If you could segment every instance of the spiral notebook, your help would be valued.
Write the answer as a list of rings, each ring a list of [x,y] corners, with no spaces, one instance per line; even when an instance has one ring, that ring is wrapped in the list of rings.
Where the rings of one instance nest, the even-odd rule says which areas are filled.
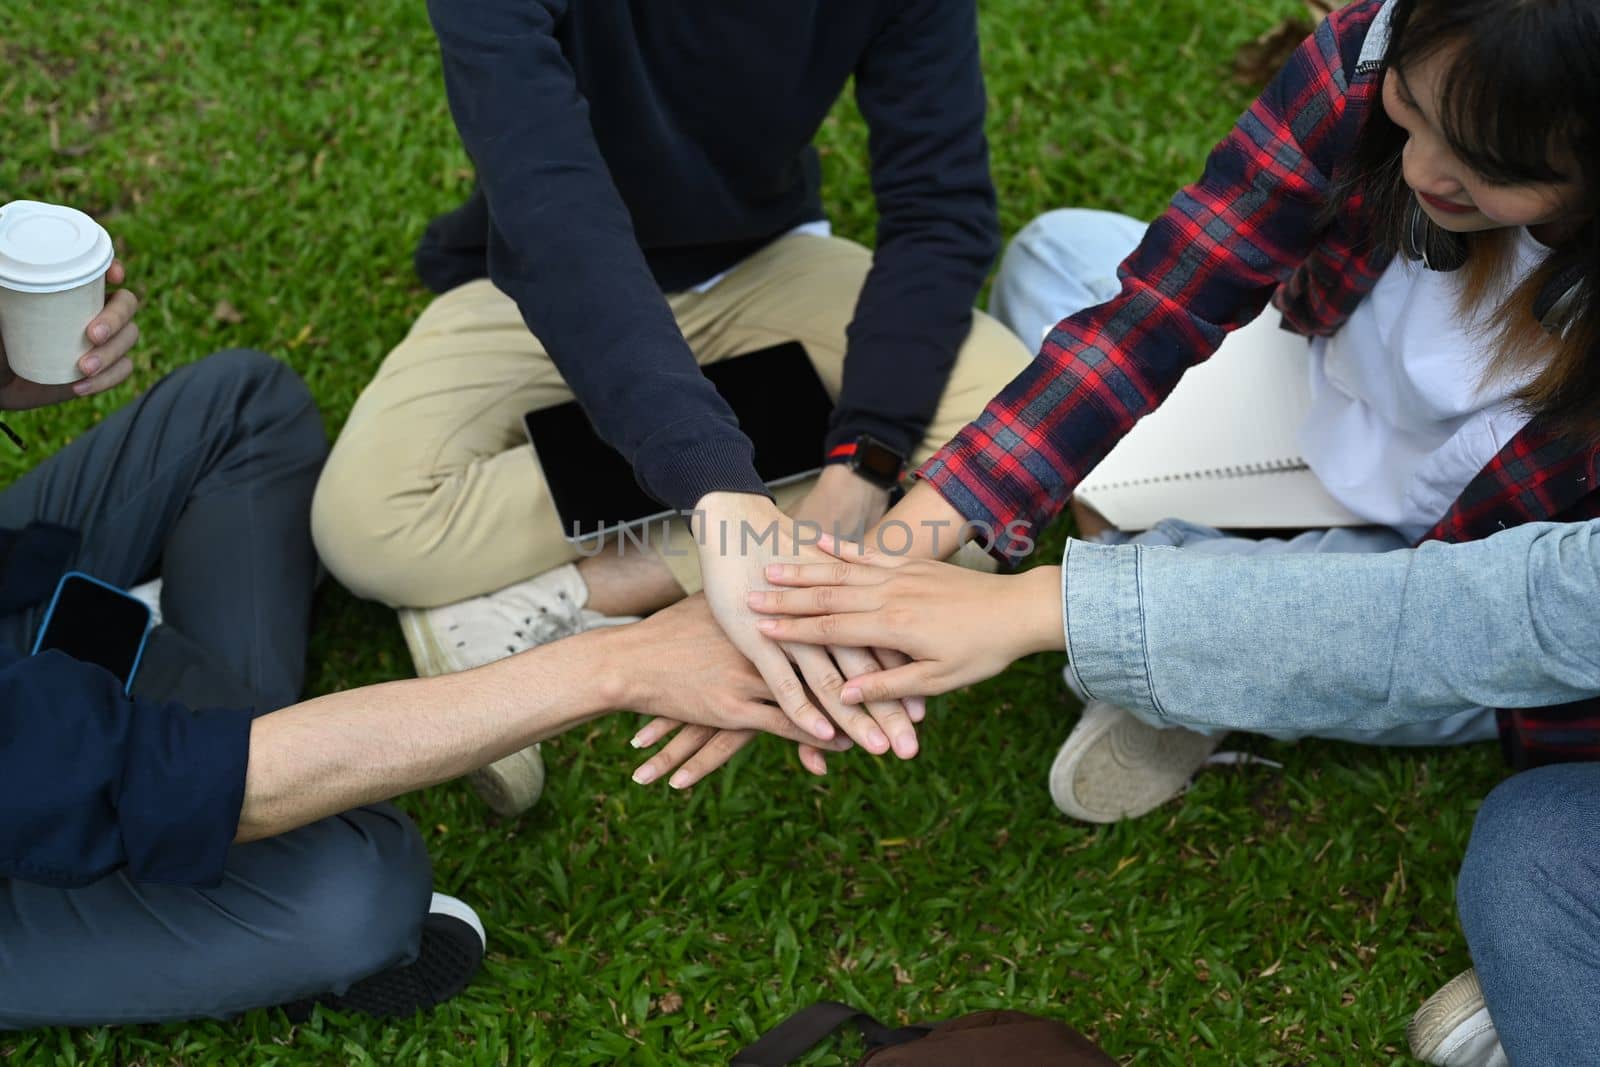
[[[1270,310],[1229,336],[1211,359],[1189,370],[1162,406],[1139,422],[1077,488],[1076,496],[1122,530],[1142,530],[1165,518],[1179,518],[1224,529],[1333,527],[1365,524],[1328,493],[1300,455],[1298,435],[1311,407],[1307,341],[1278,327],[1278,316]]]

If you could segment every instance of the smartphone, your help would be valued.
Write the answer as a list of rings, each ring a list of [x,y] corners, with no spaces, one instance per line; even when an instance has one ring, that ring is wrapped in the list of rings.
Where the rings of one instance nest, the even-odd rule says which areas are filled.
[[[151,612],[146,604],[124,591],[82,572],[72,571],[65,573],[58,583],[33,650],[34,654],[54,649],[81,661],[98,665],[108,670],[122,682],[125,693],[129,692],[143,653],[151,621]]]
[[[833,403],[801,343],[788,342],[705,365],[701,370],[728,403],[754,447],[754,462],[758,476],[772,488],[819,473]],[[599,438],[581,407],[575,401],[526,413],[523,424],[556,507],[566,540],[578,543],[675,514],[641,490],[631,468],[623,457]]]

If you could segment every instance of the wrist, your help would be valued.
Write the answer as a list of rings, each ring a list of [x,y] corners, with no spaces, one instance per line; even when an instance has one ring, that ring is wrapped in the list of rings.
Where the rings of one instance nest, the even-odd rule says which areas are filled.
[[[672,682],[663,676],[661,667],[674,660],[674,635],[667,627],[673,625],[667,617],[652,616],[635,623],[590,631],[562,641],[563,645],[582,637],[587,641],[583,656],[576,665],[565,659],[562,663],[567,670],[581,670],[592,677],[585,698],[590,711],[582,717],[587,719],[618,711],[631,711],[653,715],[675,694],[671,690]]]
[[[881,510],[886,509],[889,496],[889,490],[874,483],[849,467],[838,463],[832,463],[824,467],[818,477],[814,492],[821,493],[828,499],[841,501],[856,505],[877,507]]]
[[[816,478],[817,485],[848,493],[856,493],[874,498],[888,499],[890,491],[863,477],[860,472],[841,462],[830,462]]]
[[[582,674],[586,679],[580,701],[585,718],[635,706],[639,698],[639,673],[628,646],[636,624],[622,626],[612,626],[584,632],[562,641],[561,645],[582,642],[573,649],[579,655],[563,658],[563,668]]]
[[[1048,651],[1065,651],[1062,599],[1060,595],[1062,574],[1060,566],[1040,566],[1014,576],[1018,591],[1011,609],[1022,623],[1021,633],[1025,642],[1023,654]]]
[[[901,523],[912,531],[912,542],[906,555],[911,558],[942,560],[954,554],[961,546],[960,534],[965,530],[970,535],[964,516],[952,506],[927,482],[918,480],[876,527],[880,528],[892,521]]]
[[[633,627],[608,627],[577,634],[501,660],[484,670],[503,670],[502,678],[512,687],[514,706],[530,710],[529,726],[540,738],[552,736],[626,705],[629,692],[626,649],[621,648],[621,632]]]
[[[696,503],[695,510],[710,515],[733,514],[745,514],[775,507],[770,497],[756,493],[736,491],[712,491],[701,496]]]
[[[707,494],[699,500],[689,521],[703,572],[717,561],[727,559],[742,560],[762,544],[774,549],[784,539],[779,535],[787,530],[785,517],[771,499],[755,494],[728,492]]]

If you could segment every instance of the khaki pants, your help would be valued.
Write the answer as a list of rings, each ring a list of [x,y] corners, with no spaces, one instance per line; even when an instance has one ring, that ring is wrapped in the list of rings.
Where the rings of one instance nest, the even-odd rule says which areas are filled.
[[[485,279],[443,293],[427,308],[358,399],[329,459],[313,502],[312,532],[324,562],[339,580],[358,595],[397,605],[428,607],[496,590],[578,558],[578,550],[564,539],[557,512],[522,427],[523,413],[573,399],[561,375],[523,321],[513,301]],[[735,267],[707,293],[670,293],[668,300],[683,334],[701,365],[787,341],[802,342],[830,396],[840,389],[848,323],[872,260],[869,250],[846,240],[791,234]],[[1006,328],[975,310],[973,329],[961,349],[939,408],[912,460],[920,463],[965,425],[1032,357]],[[681,521],[660,556],[687,592],[700,586],[696,546]],[[788,508],[809,489],[810,479],[777,491],[778,506]]]

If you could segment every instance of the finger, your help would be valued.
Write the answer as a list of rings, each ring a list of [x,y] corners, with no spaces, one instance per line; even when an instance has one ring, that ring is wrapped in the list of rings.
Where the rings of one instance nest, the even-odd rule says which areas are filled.
[[[124,264],[119,260],[114,260],[111,266],[108,270],[105,276],[106,283],[110,285],[120,285],[124,283],[126,279],[126,272]]]
[[[818,537],[814,544],[824,552],[842,559],[853,559],[858,558],[866,551],[862,543],[851,541],[823,531],[819,525],[818,530]]]
[[[881,605],[882,597],[880,591],[834,585],[799,589],[751,591],[747,596],[748,606],[753,610],[770,614],[797,615],[813,615],[874,610]]]
[[[90,377],[124,359],[140,338],[141,332],[138,324],[129,322],[106,342],[93,347],[78,360],[78,367],[81,373]]]
[[[773,698],[791,720],[814,737],[826,741],[836,735],[832,722],[808,697],[806,690],[782,649],[775,644],[768,644],[756,652],[752,662],[770,689]]]
[[[873,586],[882,584],[889,576],[885,568],[862,566],[852,562],[839,561],[834,563],[770,564],[765,568],[765,576],[775,585],[804,587],[819,586]]]
[[[892,569],[902,566],[905,561],[902,557],[887,554],[864,543],[848,542],[825,533],[819,537],[818,547],[829,553],[847,561],[870,568],[885,569]]]
[[[865,708],[889,739],[894,753],[901,759],[915,758],[919,748],[915,727],[904,704],[898,700],[866,702]],[[829,647],[834,661],[847,678],[869,677],[882,672],[882,668],[872,654],[860,648]]]
[[[876,647],[871,650],[883,669],[888,670],[914,662],[911,657],[894,649]],[[913,723],[920,723],[926,718],[926,699],[921,696],[901,698]],[[847,683],[846,690],[850,689]]]
[[[853,743],[848,736],[838,735],[826,742],[822,742],[794,723],[779,708],[769,703],[751,702],[741,708],[734,718],[741,728],[747,728],[770,734],[783,739],[834,751],[842,751],[851,747]]]
[[[812,746],[801,744],[798,748],[800,761],[805,769],[814,775],[821,777],[827,774],[826,756],[823,752]]]
[[[133,369],[132,362],[120,358],[99,373],[74,383],[72,392],[81,397],[101,393],[120,385],[131,376]]]
[[[650,748],[670,734],[674,730],[683,725],[680,721],[664,717],[655,717],[639,730],[630,741],[631,747],[638,749]]]
[[[862,648],[893,644],[902,635],[884,623],[876,610],[853,613],[781,618],[769,617],[758,619],[756,626],[761,633],[781,643],[798,643],[802,645],[837,645]]]
[[[900,700],[917,696],[935,696],[948,690],[935,680],[933,667],[928,662],[919,662],[854,679],[847,683],[840,697],[848,703]]]
[[[669,786],[676,790],[688,788],[725,764],[758,734],[747,731],[719,731],[689,759],[669,780]]]
[[[103,344],[129,325],[139,305],[137,297],[130,291],[124,289],[114,293],[100,313],[92,319],[86,328],[87,337],[95,345]]]
[[[880,755],[890,749],[890,740],[870,714],[860,708],[847,705],[839,699],[839,693],[845,683],[844,676],[830,655],[823,649],[807,645],[786,646],[786,650],[793,656],[812,692],[833,720],[850,738],[874,755]]]
[[[632,779],[637,784],[646,785],[672,772],[702,747],[716,731],[712,728],[703,726],[686,726],[678,732],[664,748],[635,770]]]

